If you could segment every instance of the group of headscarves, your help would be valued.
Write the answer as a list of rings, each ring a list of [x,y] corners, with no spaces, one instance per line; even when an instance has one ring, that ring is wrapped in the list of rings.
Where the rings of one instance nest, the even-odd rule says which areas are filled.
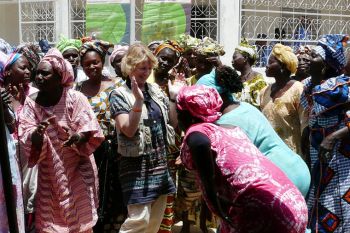
[[[42,52],[39,46],[32,43],[23,43],[16,47],[12,47],[4,40],[0,38],[0,82],[3,83],[6,76],[5,74],[16,61],[22,56],[24,56],[28,61],[29,62],[31,71],[35,71],[39,62],[40,62],[42,56]]]

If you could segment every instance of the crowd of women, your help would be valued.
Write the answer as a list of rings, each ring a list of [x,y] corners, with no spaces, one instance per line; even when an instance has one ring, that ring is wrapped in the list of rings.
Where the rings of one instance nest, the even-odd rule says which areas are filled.
[[[0,84],[11,173],[19,232],[50,232],[69,233],[82,232],[161,233],[170,232],[177,221],[183,221],[181,233],[189,233],[191,224],[198,224],[203,233],[208,232],[208,227],[216,227],[218,232],[226,233],[266,232],[287,233],[322,232],[350,232],[350,134],[349,89],[350,61],[345,54],[345,47],[349,38],[347,35],[323,35],[314,46],[302,46],[295,51],[280,42],[274,46],[268,60],[265,75],[256,72],[253,68],[258,56],[255,48],[244,38],[232,53],[232,67],[221,63],[220,56],[225,54],[224,48],[210,38],[197,39],[183,34],[177,40],[154,41],[148,44],[117,45],[90,37],[79,39],[63,38],[52,48],[41,40],[42,47],[29,43],[13,47],[0,38]],[[3,191],[0,196],[0,216],[6,216],[6,203]],[[0,232],[10,232],[7,218],[0,218]],[[274,78],[273,84],[266,82],[265,76]],[[0,185],[3,190],[3,176]]]

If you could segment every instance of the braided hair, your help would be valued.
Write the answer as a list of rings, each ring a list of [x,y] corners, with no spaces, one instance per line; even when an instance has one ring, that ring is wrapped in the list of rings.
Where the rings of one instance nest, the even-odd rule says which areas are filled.
[[[239,75],[236,71],[236,70],[228,66],[224,65],[223,66],[219,66],[216,70],[216,79],[219,85],[220,85],[226,89],[231,93],[234,93],[241,92],[243,88],[243,85]]]

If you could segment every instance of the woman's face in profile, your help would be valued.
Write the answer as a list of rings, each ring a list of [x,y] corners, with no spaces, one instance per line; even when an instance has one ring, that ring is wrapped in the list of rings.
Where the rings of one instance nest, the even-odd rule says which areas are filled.
[[[123,75],[121,69],[121,63],[122,59],[125,55],[127,53],[122,53],[124,54],[118,54],[114,59],[112,63],[113,64],[111,64],[114,69],[116,74],[118,77],[122,77]]]
[[[232,57],[232,66],[237,70],[242,70],[246,63],[247,63],[246,59],[240,52],[236,51],[235,51]]]
[[[316,74],[320,72],[325,66],[325,64],[321,56],[314,51],[316,50],[312,50],[310,54],[310,61],[309,70],[310,74]]]
[[[268,77],[276,77],[277,75],[277,74],[281,73],[281,71],[282,67],[280,62],[278,61],[274,55],[270,55],[267,66],[266,65],[266,70],[265,70],[267,78]]]

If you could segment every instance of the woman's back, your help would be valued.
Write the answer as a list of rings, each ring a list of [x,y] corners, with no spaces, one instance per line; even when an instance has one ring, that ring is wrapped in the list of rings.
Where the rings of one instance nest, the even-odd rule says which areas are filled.
[[[189,146],[186,143],[187,136],[194,132],[199,132],[205,135],[209,138],[211,145],[211,150],[215,152],[215,183],[217,186],[218,194],[231,202],[224,207],[226,214],[232,221],[233,226],[237,232],[264,232],[268,229],[278,232],[304,232],[306,227],[307,217],[307,210],[305,200],[297,189],[282,171],[263,155],[250,141],[245,134],[239,127],[227,128],[222,127],[209,123],[203,123],[192,126],[187,132],[184,141],[184,145],[181,154],[181,158],[188,169],[194,169]],[[222,232],[228,232],[230,227],[225,221],[222,225]],[[211,204],[204,191],[204,196],[212,210],[215,211]]]
[[[240,106],[222,116],[216,123],[222,125],[231,125],[240,127],[246,134],[256,147],[276,165],[282,170],[283,170],[288,177],[299,189],[302,193],[305,196],[308,191],[310,183],[310,174],[307,165],[300,156],[292,151],[281,139],[274,130],[269,122],[259,110],[253,106],[247,103],[241,102]]]

